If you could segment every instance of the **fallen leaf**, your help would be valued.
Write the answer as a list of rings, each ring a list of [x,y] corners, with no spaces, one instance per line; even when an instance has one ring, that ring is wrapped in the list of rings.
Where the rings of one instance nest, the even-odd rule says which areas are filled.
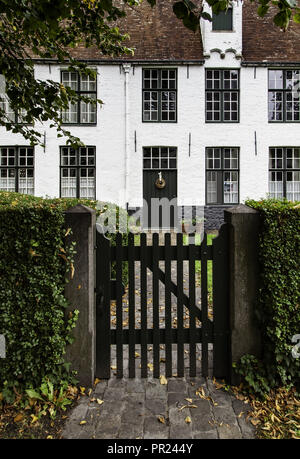
[[[86,424],[87,421],[83,421],[85,420],[81,421],[80,420],[80,425],[82,425]]]
[[[184,399],[190,403],[192,403],[192,399],[190,398],[188,398]]]
[[[94,383],[95,387],[100,381],[101,383],[101,380],[97,378],[96,377]]]
[[[38,417],[33,414],[31,414],[32,419],[31,423],[34,423],[38,421]]]
[[[157,416],[158,421],[164,424],[165,424],[165,420],[164,416]]]
[[[48,439],[53,439],[53,436],[51,435],[49,435],[45,438]]]
[[[113,370],[116,370],[118,368],[115,366],[111,366],[112,371]]]
[[[97,403],[100,405],[101,405],[105,402],[103,400],[99,399],[97,399]]]
[[[163,385],[167,385],[167,380],[164,375],[161,375],[160,378],[160,384]]]
[[[16,423],[19,422],[23,419],[23,415],[24,414],[20,413],[16,415],[14,419],[15,424]]]
[[[188,415],[185,419],[185,422],[188,424],[192,422],[190,417]]]

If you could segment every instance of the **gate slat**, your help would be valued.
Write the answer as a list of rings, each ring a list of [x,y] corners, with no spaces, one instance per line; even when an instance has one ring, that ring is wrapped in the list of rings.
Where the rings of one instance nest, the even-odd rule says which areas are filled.
[[[166,369],[166,377],[172,377],[172,332],[171,301],[171,246],[171,237],[170,233],[166,233],[165,236],[165,329],[166,343],[165,347]]]
[[[129,313],[129,378],[135,378],[135,315],[135,273],[134,248],[134,234],[129,232],[128,239],[128,253],[129,289],[129,303],[128,307]]]
[[[122,292],[122,234],[117,232],[116,239],[116,334],[117,350],[116,348],[117,356],[117,378],[123,378],[123,315]]]
[[[140,267],[141,273],[141,377],[146,378],[148,373],[147,368],[147,256],[146,247],[147,243],[146,234],[142,233],[140,236],[141,252],[141,263]]]
[[[159,378],[160,374],[160,346],[159,317],[159,287],[158,270],[159,264],[158,247],[159,237],[158,233],[154,233],[153,236],[153,367],[154,365],[153,374],[154,378]]]
[[[110,275],[111,271],[110,248],[110,240],[105,238],[105,236],[97,230],[96,233],[97,248],[96,259],[96,266],[97,284],[100,288],[100,292],[97,293],[96,330],[96,376],[99,378],[109,379],[111,374],[111,334],[110,329],[111,313],[110,309],[111,289]]]
[[[178,377],[184,376],[184,351],[183,316],[183,233],[177,233],[177,326],[178,332],[177,355],[177,373]]]
[[[190,310],[189,317],[190,341],[189,347],[190,355],[190,377],[196,377],[196,325],[195,318],[196,320],[195,307],[195,300],[196,302],[195,293],[195,245],[193,242],[195,239],[195,235],[189,235],[189,295],[190,305],[189,312]]]
[[[213,373],[216,378],[223,378],[227,379],[230,373],[229,360],[229,316],[228,312],[229,308],[229,267],[228,244],[228,224],[223,224],[220,229],[218,237],[213,239],[213,311],[214,315],[213,354]]]
[[[201,300],[202,322],[202,376],[204,377],[208,376],[208,312],[207,289],[207,235],[205,232],[201,246]]]

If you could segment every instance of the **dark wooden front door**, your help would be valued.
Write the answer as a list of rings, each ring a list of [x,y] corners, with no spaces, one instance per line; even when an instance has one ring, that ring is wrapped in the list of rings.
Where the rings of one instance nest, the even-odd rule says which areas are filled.
[[[143,195],[144,199],[143,216],[143,227],[151,229],[167,229],[174,228],[177,224],[178,217],[177,216],[177,170],[152,169],[152,170],[143,170]],[[159,172],[165,183],[164,189],[157,187],[156,182],[159,177]]]

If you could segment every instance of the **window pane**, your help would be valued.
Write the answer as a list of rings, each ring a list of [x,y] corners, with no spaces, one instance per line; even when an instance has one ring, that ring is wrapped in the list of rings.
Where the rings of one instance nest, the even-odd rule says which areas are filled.
[[[269,92],[268,98],[269,100],[268,104],[269,108],[269,121],[282,121],[283,119],[283,93],[281,92]]]
[[[230,203],[238,203],[238,172],[224,172],[224,202],[225,204]]]
[[[90,76],[88,75],[83,75],[85,74],[81,75],[81,82],[80,87],[81,85],[81,91],[88,91],[86,92],[92,91],[90,92],[96,91],[96,80]]]
[[[287,175],[287,181],[286,185],[287,191],[286,189],[287,195],[287,199],[293,201],[299,201],[300,199],[300,171],[296,171],[294,172],[288,172]]]
[[[10,168],[12,169],[0,169],[0,190],[3,191],[11,191],[11,192],[15,191],[15,169]]]
[[[71,72],[63,71],[62,74],[62,82],[64,86],[67,86],[71,88],[72,90],[77,91],[78,91],[78,74],[75,72]]]
[[[269,172],[269,194],[271,198],[283,198],[283,172],[279,172],[273,171],[274,172]]]
[[[62,119],[63,123],[77,123],[78,121],[78,105],[77,103],[73,104],[70,103],[68,109],[62,111]]]
[[[97,106],[96,104],[88,103],[81,101],[80,103],[81,107],[80,112],[80,122],[84,124],[87,123],[96,123],[96,118]],[[92,99],[96,100],[96,95],[94,94],[86,94],[86,96]]]
[[[80,196],[81,198],[90,199],[95,199],[95,169],[91,168],[87,169],[81,169],[80,172]]]
[[[215,31],[232,31],[233,27],[232,16],[232,8],[228,8],[228,10],[226,11],[221,11],[217,14],[213,13],[212,16],[212,30]]]
[[[77,170],[72,168],[63,168],[61,171],[61,197],[70,197],[75,198],[76,196],[77,182]]]
[[[217,174],[218,173],[209,171],[208,173],[207,171],[207,203],[209,204],[218,203],[217,190]]]
[[[283,71],[281,70],[269,70],[269,89],[283,89]]]

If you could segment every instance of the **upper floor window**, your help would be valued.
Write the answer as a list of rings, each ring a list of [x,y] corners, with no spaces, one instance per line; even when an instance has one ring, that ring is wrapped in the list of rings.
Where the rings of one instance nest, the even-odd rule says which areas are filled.
[[[232,8],[228,8],[228,10],[226,11],[221,11],[217,14],[213,13],[212,16],[212,30],[215,31],[232,31],[233,29],[233,12]]]
[[[96,124],[97,120],[97,105],[95,104],[79,101],[75,103],[70,103],[68,109],[62,112],[62,119],[64,124]],[[61,71],[61,81],[63,85],[69,87],[80,95],[88,97],[96,100],[97,96],[97,80],[88,75],[80,74],[77,72]]]
[[[95,187],[96,177],[96,151],[95,147],[87,147],[81,147],[77,149],[70,147],[60,147],[60,161],[61,177],[60,196],[63,197],[82,198],[87,199],[95,199],[95,195],[96,191]]]
[[[300,201],[300,148],[288,147],[281,147],[279,148],[270,148],[269,153],[269,193],[271,198],[286,198],[292,201]]]
[[[239,149],[235,147],[229,148],[222,148],[219,147],[215,148],[206,148],[206,200],[207,204],[235,204],[239,202]]]
[[[20,123],[25,123],[24,117],[26,116],[26,110],[23,109],[18,111],[13,110],[10,105],[8,97],[5,95],[1,95],[0,98],[0,109],[3,110],[3,111],[7,118],[6,120],[7,122],[11,122],[15,124]]]
[[[269,116],[269,122],[300,122],[300,105],[299,101],[300,95],[300,69],[296,70],[269,70],[269,92],[268,96]]]
[[[24,194],[34,194],[34,151],[33,147],[0,147],[0,191],[9,191],[18,192]]]
[[[239,70],[206,69],[206,122],[239,122]]]
[[[177,69],[143,69],[143,122],[177,122]]]

